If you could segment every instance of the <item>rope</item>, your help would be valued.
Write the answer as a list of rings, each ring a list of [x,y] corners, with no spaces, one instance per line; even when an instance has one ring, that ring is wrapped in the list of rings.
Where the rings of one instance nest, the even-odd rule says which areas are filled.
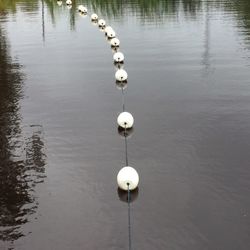
[[[126,161],[125,159],[126,165],[127,167],[128,165],[128,147],[127,140],[127,136],[126,132],[127,134],[126,127],[124,131],[125,143],[125,157]]]
[[[129,183],[127,183],[128,189],[128,232],[129,246],[129,250],[132,250],[132,246],[131,233],[131,220],[130,205],[130,194]]]
[[[122,87],[122,103],[123,113],[125,110],[125,97],[124,90]]]
[[[129,188],[129,183],[127,183],[127,195],[128,213],[128,240],[129,250],[132,250],[131,230],[131,211],[130,207],[131,197],[131,192]],[[128,166],[128,151],[127,134],[127,129],[125,126],[124,130],[125,148],[125,158],[126,166]],[[121,88],[122,92],[122,107],[123,113],[125,110],[125,95],[123,87]],[[88,12],[86,15],[89,16]]]
[[[127,167],[128,165],[128,151],[127,136],[127,129],[125,126],[123,134],[125,139],[125,161]],[[122,92],[122,107],[124,113],[125,110],[125,95],[124,90],[125,89],[121,88]]]

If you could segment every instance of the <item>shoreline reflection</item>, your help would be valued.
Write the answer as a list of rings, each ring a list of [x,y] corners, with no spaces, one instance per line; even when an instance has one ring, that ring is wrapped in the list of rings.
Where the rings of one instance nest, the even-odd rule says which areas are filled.
[[[44,146],[43,131],[42,127],[37,125],[28,127],[28,136],[25,136],[21,123],[22,119],[20,112],[20,101],[23,97],[23,75],[21,71],[22,66],[18,63],[14,62],[10,55],[8,43],[5,33],[0,26],[0,241],[6,242],[12,242],[25,235],[21,230],[21,226],[29,221],[29,216],[35,213],[38,206],[38,203],[35,197],[35,188],[37,184],[43,182],[45,175],[46,156],[44,150]]]

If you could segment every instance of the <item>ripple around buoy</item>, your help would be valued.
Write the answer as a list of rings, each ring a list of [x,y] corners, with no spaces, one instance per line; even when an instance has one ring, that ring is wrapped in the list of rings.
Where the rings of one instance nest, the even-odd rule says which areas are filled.
[[[133,127],[134,121],[134,119],[131,113],[125,111],[125,112],[120,113],[118,117],[117,118],[117,122],[120,127],[128,129]]]
[[[139,183],[139,176],[136,170],[133,168],[129,166],[124,166],[119,172],[117,176],[117,181],[119,188],[126,191],[129,190],[133,190],[137,188]]]

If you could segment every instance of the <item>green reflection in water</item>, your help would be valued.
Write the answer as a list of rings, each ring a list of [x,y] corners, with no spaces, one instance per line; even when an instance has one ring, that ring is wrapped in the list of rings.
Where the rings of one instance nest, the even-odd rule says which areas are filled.
[[[131,14],[139,17],[142,22],[150,21],[151,22],[163,22],[167,17],[176,16],[181,12],[185,13],[186,18],[196,18],[197,14],[206,10],[207,3],[212,8],[221,9],[221,11],[234,11],[238,20],[242,26],[250,32],[250,0],[231,0],[233,1],[221,0],[216,1],[214,0],[156,0],[83,0],[73,0],[73,4],[70,10],[70,24],[73,29],[75,25],[75,20],[77,13],[76,9],[79,4],[87,5],[89,9],[95,12],[106,17],[111,18],[121,19]],[[56,17],[55,13],[59,11],[61,7],[57,6],[57,0],[0,0],[0,12],[8,11],[15,12],[18,4],[21,10],[27,13],[34,11],[39,11],[40,7],[39,3],[43,2],[51,16],[52,21],[55,22]],[[65,1],[63,0],[63,4],[65,7]]]
[[[248,0],[231,0],[233,1],[225,2],[224,8],[228,11],[234,12],[236,14],[237,24],[238,27],[240,32],[243,34],[244,34],[246,45],[247,43],[247,48],[250,49],[250,1]]]
[[[104,1],[100,0],[87,0],[83,1],[79,1],[80,3],[85,4],[92,8],[95,12],[100,13],[111,18],[111,17],[118,18],[125,16],[129,13],[133,13],[134,15],[139,16],[142,21],[153,20],[157,22],[161,21],[164,17],[173,15],[177,15],[180,10],[182,10],[192,16],[195,16],[198,10],[200,9],[202,1],[200,0],[178,0],[180,1],[172,0],[137,0],[133,1],[129,0],[127,1],[105,0]]]

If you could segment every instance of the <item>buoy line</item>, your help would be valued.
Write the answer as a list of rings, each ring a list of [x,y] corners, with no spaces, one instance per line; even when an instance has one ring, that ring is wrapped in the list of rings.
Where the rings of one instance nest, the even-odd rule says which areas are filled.
[[[131,191],[138,189],[139,180],[139,176],[137,172],[133,167],[129,166],[128,155],[128,145],[127,138],[132,131],[134,123],[134,119],[131,113],[127,112],[125,106],[125,95],[124,90],[127,86],[128,73],[122,68],[125,58],[123,53],[119,51],[120,45],[120,41],[117,37],[116,33],[111,26],[107,26],[105,19],[100,19],[96,13],[90,15],[91,21],[100,28],[100,31],[104,32],[107,39],[110,43],[113,53],[114,51],[113,60],[117,70],[115,74],[116,84],[118,88],[122,90],[122,111],[117,118],[118,130],[122,130],[121,134],[123,135],[125,143],[125,167],[121,168],[117,175],[117,183],[119,188],[127,193],[128,215],[128,230],[129,250],[133,249],[132,248],[131,231],[131,211],[130,207],[131,197]],[[79,4],[78,10],[83,16],[88,16],[88,9],[84,6]],[[66,0],[66,6],[72,6],[72,0]],[[62,4],[62,0],[57,0],[57,3],[60,7]]]

